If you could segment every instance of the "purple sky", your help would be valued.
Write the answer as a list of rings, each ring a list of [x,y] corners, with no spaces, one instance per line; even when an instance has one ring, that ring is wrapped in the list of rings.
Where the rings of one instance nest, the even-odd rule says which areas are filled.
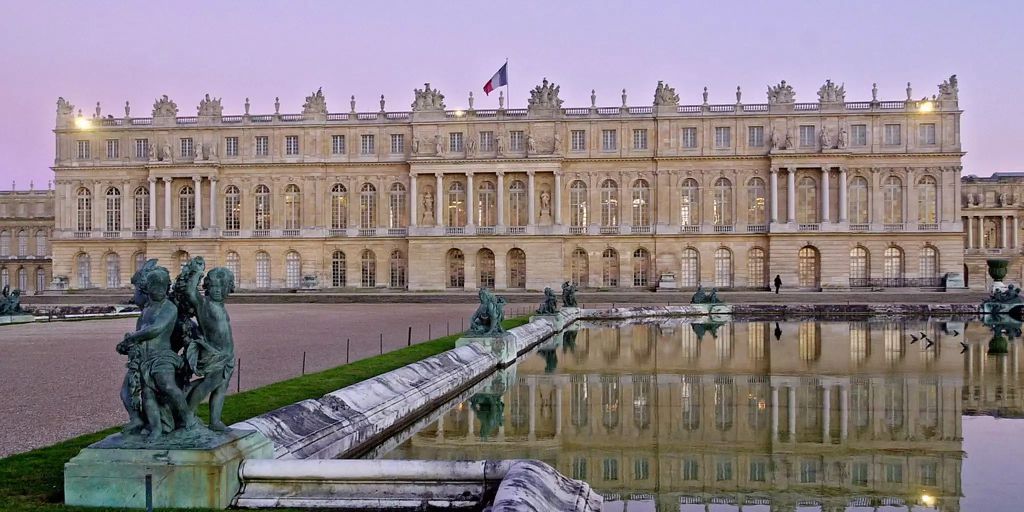
[[[55,98],[63,95],[89,116],[100,100],[104,113],[122,117],[125,99],[131,101],[134,117],[149,117],[155,97],[166,93],[178,103],[180,115],[192,115],[204,92],[223,99],[225,114],[241,114],[245,97],[251,97],[252,113],[272,113],[274,97],[280,95],[283,113],[299,113],[303,98],[322,85],[331,111],[348,111],[348,96],[356,94],[358,111],[377,111],[380,93],[387,96],[389,110],[408,110],[413,88],[429,82],[443,91],[449,108],[464,107],[470,89],[477,98],[475,108],[496,108],[497,96],[483,97],[481,86],[508,57],[512,107],[525,107],[528,91],[545,76],[558,84],[567,106],[588,106],[591,88],[597,89],[598,105],[618,106],[622,87],[628,89],[630,105],[649,105],[658,79],[675,87],[683,103],[699,103],[702,86],[709,85],[712,103],[734,103],[735,86],[742,85],[746,103],[764,103],[766,85],[785,79],[795,87],[798,101],[816,101],[816,90],[828,77],[846,86],[848,101],[870,100],[871,82],[878,82],[880,99],[904,99],[906,82],[913,82],[915,98],[937,93],[937,84],[955,72],[960,81],[965,174],[987,175],[996,171],[1024,170],[1019,154],[1024,108],[1012,93],[1024,82],[1024,1],[905,1],[813,2],[662,2],[423,2],[173,2],[1,2],[8,6],[0,23],[0,103],[7,111],[0,121],[0,190],[9,189],[12,178],[24,189],[31,178],[41,188],[52,175]]]

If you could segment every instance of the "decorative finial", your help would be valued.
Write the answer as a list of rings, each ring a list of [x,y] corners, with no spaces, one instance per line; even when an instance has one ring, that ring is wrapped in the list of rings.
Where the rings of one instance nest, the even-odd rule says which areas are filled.
[[[125,117],[128,118],[130,117],[130,105],[129,101],[126,101],[125,104]]]
[[[469,110],[473,110],[474,106],[474,101],[473,92],[471,91],[470,90],[468,100]]]
[[[911,82],[907,82],[906,94],[907,98],[906,96],[907,101],[910,101],[912,98],[912,91]]]
[[[355,97],[353,94],[350,99],[350,112],[355,114],[356,110],[356,102]]]
[[[596,108],[596,90],[592,89],[590,97],[591,101],[591,108]]]
[[[504,104],[505,100],[504,98],[503,91],[499,91],[499,109],[504,109]]]
[[[279,114],[280,106],[279,97],[275,97],[275,114]]]
[[[250,101],[249,97],[245,97],[244,109],[245,115],[249,115],[250,113]]]
[[[708,87],[704,86],[702,95],[703,99],[703,104],[706,105],[708,104]]]
[[[34,180],[30,180],[30,185],[29,189],[30,191],[34,190]]]
[[[741,98],[742,94],[741,90],[741,86],[738,85],[736,89],[736,102],[737,104],[741,103]]]
[[[624,87],[622,90],[621,99],[622,103],[622,107],[625,108],[627,107],[627,95],[626,90]]]
[[[96,103],[95,112],[95,117],[97,118],[101,117],[101,109],[100,102],[98,102]]]
[[[872,102],[877,102],[877,98],[878,92],[877,83],[873,83],[871,92],[872,94]]]
[[[380,108],[380,112],[385,112],[385,96],[382,94],[380,97],[380,102],[379,100]]]

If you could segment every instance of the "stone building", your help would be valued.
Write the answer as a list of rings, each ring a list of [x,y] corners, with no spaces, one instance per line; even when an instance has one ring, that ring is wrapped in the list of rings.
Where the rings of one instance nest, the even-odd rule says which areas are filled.
[[[563,108],[558,86],[545,80],[531,91],[528,108],[487,110],[447,108],[444,94],[428,85],[415,91],[411,111],[388,111],[383,96],[376,111],[358,111],[353,96],[346,112],[330,112],[322,90],[308,96],[300,114],[251,114],[223,115],[220,98],[204,97],[193,115],[180,116],[177,105],[165,96],[156,101],[150,117],[104,115],[99,106],[90,118],[61,97],[57,102],[55,175],[56,185],[55,274],[68,277],[71,288],[124,287],[135,267],[150,256],[177,263],[194,254],[233,269],[243,289],[297,288],[307,281],[321,288],[476,289],[539,289],[568,279],[589,288],[655,287],[664,274],[672,274],[678,287],[763,288],[778,274],[787,288],[826,289],[871,286],[939,286],[945,273],[963,271],[959,193],[961,162],[956,76],[940,84],[936,97],[913,100],[879,101],[875,87],[869,101],[846,102],[844,86],[826,80],[814,102],[797,103],[794,88],[784,82],[769,88],[766,103],[744,103],[738,87],[734,104],[709,104],[681,105],[674,89],[660,82],[647,106],[630,106],[625,91],[609,106],[600,106],[593,92],[590,106]]]
[[[962,180],[961,214],[963,219],[965,262],[964,274],[969,288],[982,289],[991,281],[987,274],[986,260],[990,258],[1005,258],[1011,260],[1007,277],[1011,282],[1024,283],[1024,261],[1021,257],[1020,232],[1022,227],[1018,218],[1024,208],[1024,173],[1013,172],[1008,173],[995,173],[989,177],[964,176]]]
[[[20,289],[25,293],[37,293],[48,288],[52,279],[51,248],[50,241],[54,225],[54,195],[52,190],[31,190],[15,191],[0,191],[0,287],[8,286],[12,289]]]

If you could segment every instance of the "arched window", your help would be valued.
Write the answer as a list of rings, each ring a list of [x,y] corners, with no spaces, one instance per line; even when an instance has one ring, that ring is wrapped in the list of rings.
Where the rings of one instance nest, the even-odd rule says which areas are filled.
[[[271,272],[270,257],[268,253],[261,251],[256,253],[255,259],[256,263],[256,288],[262,289],[271,287]]]
[[[935,178],[931,176],[924,176],[919,180],[917,188],[918,210],[918,223],[937,223],[937,184]]]
[[[405,288],[407,281],[407,261],[402,251],[396,249],[391,252],[390,259],[390,287],[395,288]]]
[[[150,197],[148,187],[140,186],[134,190],[134,213],[135,211],[134,228],[135,231],[144,231],[148,229],[150,224]]]
[[[903,252],[899,247],[891,246],[884,251],[883,258],[884,263],[883,272],[883,277],[888,280],[891,279],[895,280],[903,278],[904,272]],[[899,283],[888,283],[887,286],[899,286]]]
[[[139,251],[134,253],[132,259],[133,266],[132,271],[133,273],[138,271],[144,266],[146,259],[146,255],[144,251]]]
[[[224,195],[224,217],[225,221],[224,226],[224,230],[240,230],[241,209],[240,198],[240,191],[238,187],[230,184],[225,190]]]
[[[698,182],[692,178],[687,178],[682,182],[680,200],[680,224],[683,226],[695,226],[700,224],[700,188]]]
[[[609,247],[604,250],[602,254],[602,286],[609,287],[619,287],[620,268],[619,263],[619,256],[616,250]]]
[[[511,182],[509,189],[509,214],[510,218],[509,226],[516,227],[526,226],[528,223],[528,203],[525,184],[520,180],[515,180]]]
[[[331,202],[330,206],[331,216],[331,229],[339,230],[348,228],[348,192],[346,188],[343,184],[337,183],[332,186],[331,193]]]
[[[733,225],[733,196],[732,185],[730,181],[723,177],[719,177],[714,184],[713,211],[713,221],[715,225]]]
[[[570,398],[570,417],[572,425],[578,429],[577,432],[581,429],[589,424],[590,401],[589,392],[586,374],[572,374],[570,378],[571,391]]]
[[[466,225],[466,197],[464,185],[460,182],[456,181],[451,183],[448,190],[447,199],[447,226],[454,227],[461,227]]]
[[[28,256],[28,249],[29,235],[26,230],[23,229],[18,231],[17,238],[17,244],[18,256],[23,257]]]
[[[800,360],[810,362],[820,360],[821,350],[821,344],[820,329],[818,323],[814,321],[799,322],[798,329],[798,341]]]
[[[10,231],[4,230],[0,232],[0,256],[11,256],[11,248],[12,236]]]
[[[241,276],[240,255],[234,251],[227,251],[225,258],[225,265],[227,269],[231,271],[235,279],[236,284],[240,283]]]
[[[195,204],[195,192],[191,186],[185,185],[179,192],[179,229],[186,230],[194,229],[196,217]]]
[[[391,184],[389,195],[389,212],[388,227],[394,229],[406,228],[409,215],[407,209],[407,195],[405,186],[401,183],[395,183]]]
[[[649,285],[650,275],[650,256],[648,251],[643,248],[639,248],[634,251],[632,256],[633,268],[633,287],[644,287]]]
[[[40,229],[35,233],[36,243],[35,252],[36,256],[48,256],[48,239],[46,231]]]
[[[285,267],[286,287],[291,288],[298,288],[301,283],[301,257],[296,251],[289,251],[285,256]]]
[[[41,268],[36,269],[36,291],[39,292],[46,290],[47,286],[46,272]]]
[[[508,252],[507,257],[508,281],[508,287],[515,289],[526,289],[526,256],[524,251],[518,248],[513,248]]]
[[[255,230],[269,230],[271,225],[271,204],[270,189],[265,185],[256,186],[254,208],[255,222]]]
[[[798,207],[797,211],[798,217],[798,223],[805,224],[811,224],[818,223],[818,215],[819,211],[818,202],[818,192],[817,183],[815,179],[809,176],[805,176],[799,179],[797,190]]]
[[[339,250],[332,253],[331,267],[332,285],[334,287],[345,287],[347,279],[346,256],[344,252]]]
[[[766,259],[765,251],[760,248],[756,247],[749,250],[748,255],[748,285],[753,288],[763,288],[768,286]]]
[[[478,288],[484,288],[493,289],[495,285],[495,255],[490,249],[484,248],[478,251],[477,256],[478,280]]]
[[[938,252],[933,246],[924,246],[920,252],[920,269],[919,276],[923,278],[933,278],[938,277]]]
[[[728,249],[723,247],[716,250],[714,255],[715,261],[715,286],[721,288],[729,288],[733,286],[733,263],[732,252]]]
[[[735,409],[735,384],[731,379],[727,381],[717,381],[714,385],[714,392],[715,400],[714,404],[715,412],[715,425],[717,430],[724,432],[730,431],[734,423]]]
[[[899,224],[903,222],[903,189],[902,182],[898,176],[890,176],[885,179],[883,186],[883,222],[886,224]]]
[[[583,248],[577,247],[573,252],[571,256],[571,281],[573,285],[582,288],[588,287],[589,279],[589,267],[588,256],[586,252]]]
[[[361,257],[361,286],[365,288],[371,288],[376,286],[376,257],[374,252],[367,249],[362,252]]]
[[[299,187],[294,184],[289,184],[286,188],[284,193],[285,221],[284,229],[294,230],[301,229],[301,193]]]
[[[748,181],[747,188],[747,201],[748,205],[747,222],[750,225],[764,225],[768,223],[766,211],[766,185],[763,179],[755,177]]]
[[[76,271],[78,287],[83,289],[92,287],[91,278],[91,263],[89,255],[81,252],[76,259]]]
[[[90,191],[86,188],[82,187],[77,190],[77,220],[76,227],[77,231],[92,231],[92,200]]]
[[[105,231],[120,231],[122,214],[121,209],[121,191],[115,187],[109,187],[106,192],[105,197],[106,216]]]
[[[572,227],[585,227],[589,224],[588,215],[588,209],[587,186],[582,180],[574,180],[570,187],[570,219]]]
[[[650,225],[650,188],[647,181],[643,179],[638,179],[633,183],[632,196],[632,225],[645,227]]]
[[[620,421],[621,395],[619,381],[617,377],[611,376],[602,376],[601,381],[601,394],[602,424],[608,431],[612,431],[618,427]],[[616,462],[618,459],[610,459]]]
[[[681,259],[682,267],[681,265],[680,286],[687,287],[697,287],[700,283],[699,252],[693,248],[687,248],[682,253]]]
[[[820,287],[820,262],[818,250],[811,246],[805,246],[798,251],[798,285],[803,288],[816,288]]]
[[[851,286],[868,286],[868,280],[870,276],[870,272],[869,253],[867,249],[861,246],[857,246],[850,250],[850,272]]]
[[[27,270],[23,267],[18,269],[18,288],[24,292],[28,292],[28,274]]]
[[[484,227],[493,227],[496,223],[496,191],[494,183],[488,181],[484,181],[480,183],[477,195],[477,207],[476,216],[478,225]]]
[[[447,276],[447,288],[465,288],[464,262],[464,255],[460,249],[452,249],[447,252],[446,258]]]
[[[688,431],[696,431],[700,429],[702,388],[699,378],[686,378],[685,376],[681,386],[681,418],[683,427]],[[684,344],[687,337],[695,338],[690,330],[683,328],[684,336]],[[695,342],[691,346],[699,347]]]
[[[866,224],[870,222],[869,207],[869,189],[867,180],[863,177],[858,176],[852,179],[849,186],[848,207],[848,219],[851,224]]]
[[[360,195],[360,229],[372,229],[377,227],[377,204],[376,189],[374,185],[370,183],[365,183],[361,186]]]
[[[601,227],[613,227],[619,225],[618,208],[618,188],[615,180],[605,179],[601,185]]]
[[[114,253],[108,253],[105,258],[106,274],[106,288],[110,289],[119,288],[121,283],[120,278],[120,259],[118,254]]]

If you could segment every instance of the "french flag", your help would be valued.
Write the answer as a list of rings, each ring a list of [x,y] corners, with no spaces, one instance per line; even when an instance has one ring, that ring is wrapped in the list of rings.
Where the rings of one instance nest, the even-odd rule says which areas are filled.
[[[483,90],[487,96],[496,88],[507,85],[508,84],[507,67],[507,61],[491,78],[483,87]]]

